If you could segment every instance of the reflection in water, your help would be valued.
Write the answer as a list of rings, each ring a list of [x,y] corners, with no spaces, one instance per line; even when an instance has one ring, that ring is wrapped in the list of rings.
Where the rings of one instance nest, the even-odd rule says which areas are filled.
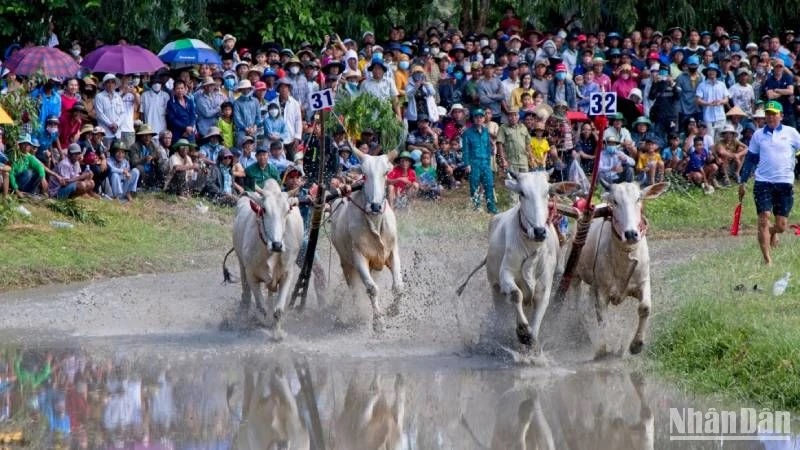
[[[195,358],[186,360],[95,356],[79,350],[0,350],[0,432],[21,431],[31,448],[112,450],[334,449],[343,450],[380,449],[394,450],[463,449],[599,449],[718,448],[718,443],[673,443],[668,441],[668,408],[674,401],[661,389],[648,386],[640,376],[596,365],[577,373],[540,369],[508,369],[475,357],[467,361],[453,357],[387,361],[345,361],[315,360],[311,364],[301,357],[285,356]],[[725,448],[764,448],[759,442],[725,444]]]

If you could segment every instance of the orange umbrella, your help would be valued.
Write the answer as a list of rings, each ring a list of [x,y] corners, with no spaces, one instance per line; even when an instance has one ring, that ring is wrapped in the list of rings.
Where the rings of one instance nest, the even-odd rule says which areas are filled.
[[[0,108],[0,125],[12,124],[14,123],[12,119],[8,113],[1,107]]]

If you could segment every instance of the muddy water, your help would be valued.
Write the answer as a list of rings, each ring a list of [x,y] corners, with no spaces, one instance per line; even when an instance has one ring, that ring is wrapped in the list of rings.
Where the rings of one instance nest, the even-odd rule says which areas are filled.
[[[488,348],[482,345],[482,325],[492,305],[482,273],[462,298],[452,292],[475,263],[479,249],[444,241],[432,249],[429,240],[408,238],[402,250],[408,289],[398,316],[387,319],[384,334],[372,333],[366,297],[348,292],[339,281],[335,258],[325,307],[318,305],[312,295],[307,312],[287,314],[285,341],[273,342],[267,332],[240,327],[219,329],[238,302],[239,286],[221,286],[219,269],[131,277],[67,286],[53,286],[4,296],[0,327],[0,432],[22,431],[29,448],[146,449],[455,449],[527,449],[796,448],[797,442],[700,442],[670,441],[670,408],[735,409],[747,406],[685,396],[650,376],[637,372],[638,356],[594,362],[580,302],[554,304],[546,316],[541,338],[545,356],[526,366],[513,362],[513,329]],[[655,321],[666,292],[662,281],[666,268],[696,251],[698,241],[653,242]],[[616,308],[612,319],[620,348],[625,348],[633,332],[636,304],[628,303]],[[390,284],[385,274],[378,283],[385,290]]]

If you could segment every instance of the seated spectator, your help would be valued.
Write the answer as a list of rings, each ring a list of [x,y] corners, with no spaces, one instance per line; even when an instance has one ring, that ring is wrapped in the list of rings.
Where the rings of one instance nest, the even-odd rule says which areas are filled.
[[[129,150],[125,147],[123,142],[115,139],[112,143],[110,151],[112,157],[108,159],[109,176],[113,197],[114,199],[132,201],[134,195],[137,191],[137,187],[140,176],[139,170],[131,167],[130,163],[127,157]]]
[[[407,198],[413,198],[416,194],[419,188],[414,169],[412,168],[413,160],[409,152],[405,151],[396,158],[397,164],[387,175],[387,184],[389,185],[388,196],[389,203],[392,208],[402,207],[406,206]],[[398,198],[405,198],[398,203]]]
[[[443,136],[448,139],[452,139],[460,137],[461,132],[466,125],[466,118],[465,109],[461,104],[457,103],[450,106],[449,116],[441,121],[442,133]]]
[[[10,185],[9,180],[10,176],[9,175],[11,171],[11,167],[7,158],[3,152],[0,152],[0,194],[2,194],[2,198],[7,198],[9,191]]]
[[[668,138],[668,146],[662,150],[662,161],[664,161],[665,167],[665,173],[669,174],[673,172],[678,173],[682,173],[685,171],[686,161],[686,153],[680,145],[680,139],[677,134],[672,133]]]
[[[280,184],[281,182],[280,174],[275,166],[269,164],[269,151],[263,147],[259,147],[256,153],[256,163],[251,165],[245,169],[245,190],[250,191],[254,191],[256,186],[262,187],[267,179],[271,178]]]
[[[199,168],[199,164],[193,162],[189,154],[189,149],[195,145],[185,139],[179,139],[173,146],[174,152],[169,160],[169,172],[165,184],[164,190],[169,193],[177,194],[179,199],[187,200],[191,193],[190,188],[190,184],[196,177],[195,173]]]
[[[600,88],[594,81],[594,73],[590,71],[585,73],[584,75],[576,75],[575,78],[577,102],[577,110],[584,113],[588,113],[590,97],[594,93],[600,92]]]
[[[635,156],[636,148],[630,133],[628,129],[624,127],[625,120],[622,114],[619,112],[609,117],[610,127],[606,128],[603,138],[604,142],[613,141],[617,142],[622,146],[621,150],[625,152],[630,156]]]
[[[434,200],[438,200],[441,198],[442,186],[439,184],[436,169],[432,164],[432,159],[431,152],[423,151],[421,156],[419,165],[415,169],[415,175],[419,185],[419,197]]]
[[[142,188],[148,188],[161,187],[163,182],[163,175],[159,173],[159,159],[160,155],[157,151],[157,144],[152,140],[156,133],[146,124],[142,124],[136,134],[136,141],[131,148],[129,153],[131,166],[138,170],[142,179]]]
[[[9,174],[9,184],[12,191],[16,192],[19,197],[29,194],[33,195],[40,193],[46,196],[48,193],[48,185],[46,177],[47,172],[43,163],[34,156],[33,143],[29,134],[21,135],[17,143],[18,147],[18,151],[15,156],[13,152],[9,152],[8,156],[11,167]]]
[[[643,186],[647,186],[663,180],[665,168],[664,163],[658,150],[659,146],[657,142],[650,136],[645,139],[645,145],[643,151],[639,152],[638,162],[636,168]]]
[[[62,155],[58,137],[58,132],[59,120],[57,116],[51,115],[45,120],[45,126],[40,132],[38,137],[39,147],[36,153],[36,157],[47,166],[49,163],[56,164],[60,161]]]
[[[220,154],[217,162],[215,171],[217,176],[216,185],[216,193],[214,200],[221,204],[229,206],[234,206],[238,200],[240,194],[244,193],[244,188],[236,182],[233,172],[234,162],[234,155],[230,150],[224,149]]]
[[[286,169],[290,164],[290,162],[287,158],[281,141],[271,141],[269,144],[269,153],[268,164],[276,168],[280,176],[282,176]]]
[[[638,153],[646,151],[646,140],[651,139],[656,142],[659,148],[663,147],[665,144],[661,138],[653,128],[652,123],[646,116],[640,116],[633,122],[634,130],[631,134],[631,138]]]
[[[633,103],[637,110],[640,115],[645,115],[645,107],[643,103],[644,96],[641,89],[637,88],[633,88],[628,95],[628,99]]]
[[[245,136],[240,138],[238,143],[241,150],[241,154],[239,156],[239,162],[243,170],[256,162],[255,151],[255,139],[250,136]],[[263,140],[261,145],[264,145],[269,141]],[[265,149],[269,149],[266,146]]]
[[[80,147],[77,143],[73,143],[68,146],[67,152],[68,156],[59,162],[57,169],[61,179],[50,183],[49,195],[53,198],[64,199],[77,197],[93,194],[94,185],[92,172],[87,168],[81,168],[82,152]]]
[[[610,183],[633,182],[633,168],[635,164],[634,159],[627,155],[622,149],[621,143],[615,137],[610,137],[605,140],[606,145],[600,155],[600,159],[598,167],[598,176]]]
[[[442,146],[440,151],[436,152],[437,179],[442,186],[447,189],[452,189],[459,186],[461,182],[466,179],[466,166],[463,162],[456,148],[457,143],[461,143],[459,139],[451,140],[444,139]]]
[[[338,151],[339,155],[339,166],[342,172],[344,173],[359,169],[360,167],[360,161],[353,153],[348,143],[339,147]]]
[[[428,115],[423,113],[417,114],[417,129],[413,132],[409,134],[407,142],[407,148],[409,151],[416,150],[434,152],[438,150],[439,137],[435,130],[431,125]]]
[[[693,150],[688,156],[688,160],[685,174],[687,179],[703,189],[706,194],[710,194],[714,192],[714,188],[708,182],[709,179],[714,179],[717,171],[717,167],[709,153],[705,148],[704,143],[704,138],[701,136],[695,136],[693,140]]]
[[[221,130],[215,126],[211,126],[203,137],[204,142],[199,149],[199,154],[200,160],[209,165],[215,165],[220,155],[225,148],[221,142]]]
[[[723,184],[726,188],[731,185],[730,175],[734,174],[734,179],[738,179],[739,174],[748,150],[747,146],[737,139],[737,134],[736,130],[732,124],[726,124],[720,132],[720,139],[714,147],[713,155],[723,178]]]

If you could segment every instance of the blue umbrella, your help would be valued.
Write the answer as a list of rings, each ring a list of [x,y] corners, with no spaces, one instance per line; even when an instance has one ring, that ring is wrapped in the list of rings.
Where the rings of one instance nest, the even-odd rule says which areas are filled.
[[[179,39],[168,44],[159,52],[158,56],[164,63],[171,64],[221,64],[221,58],[217,51],[201,41],[194,39]]]

